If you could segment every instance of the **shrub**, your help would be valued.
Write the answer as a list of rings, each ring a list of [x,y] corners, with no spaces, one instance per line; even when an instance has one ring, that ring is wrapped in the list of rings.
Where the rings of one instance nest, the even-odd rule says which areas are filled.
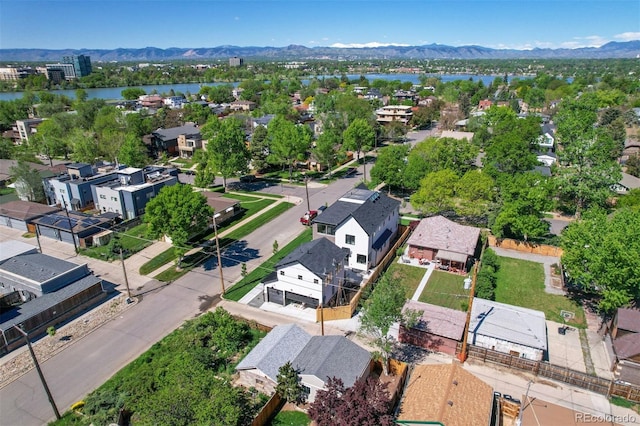
[[[56,330],[54,326],[51,326],[47,328],[47,334],[52,337],[55,336],[56,332]]]
[[[498,257],[495,252],[491,249],[487,248],[484,252],[482,259],[483,270],[485,266],[487,266],[492,267],[495,272],[499,269],[499,262]]]

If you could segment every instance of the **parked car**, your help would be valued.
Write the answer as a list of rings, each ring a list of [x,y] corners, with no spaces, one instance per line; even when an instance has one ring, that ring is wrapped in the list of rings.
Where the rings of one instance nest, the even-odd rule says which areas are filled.
[[[311,226],[312,224],[313,219],[317,218],[318,212],[319,211],[314,210],[310,210],[305,213],[300,219],[300,223],[307,226]]]

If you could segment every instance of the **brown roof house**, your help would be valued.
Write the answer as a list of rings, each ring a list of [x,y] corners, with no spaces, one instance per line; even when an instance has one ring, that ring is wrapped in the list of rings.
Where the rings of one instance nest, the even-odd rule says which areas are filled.
[[[619,308],[614,319],[612,333],[613,345],[617,360],[616,362],[615,373],[617,379],[633,384],[640,385],[640,309],[624,308]]]
[[[0,225],[19,230],[35,233],[36,227],[32,222],[34,220],[51,213],[59,212],[61,209],[57,207],[51,207],[43,204],[27,201],[15,200],[0,205]]]
[[[207,198],[207,203],[214,211],[214,216],[216,221],[216,225],[219,225],[231,219],[242,212],[242,209],[238,200],[223,197],[221,193],[210,191],[204,191],[200,193]]]
[[[401,404],[396,423],[402,425],[404,421],[423,422],[427,421],[438,422],[448,426],[482,426],[491,424],[493,403],[493,391],[492,387],[465,370],[457,363],[450,364],[426,365],[416,365],[411,373]]]
[[[433,351],[445,353],[454,356],[456,353],[457,344],[462,340],[464,333],[466,318],[466,313],[459,311],[413,300],[409,300],[404,305],[403,310],[423,311],[417,323],[413,328],[406,328],[400,324],[399,333],[399,341]]]
[[[409,257],[431,261],[438,261],[445,267],[466,272],[472,264],[477,250],[480,233],[480,229],[473,227],[460,225],[442,216],[436,216],[422,219],[408,240],[409,250]]]

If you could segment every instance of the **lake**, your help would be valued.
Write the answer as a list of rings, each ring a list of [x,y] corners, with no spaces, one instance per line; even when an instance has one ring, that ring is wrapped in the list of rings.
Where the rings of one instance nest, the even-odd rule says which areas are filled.
[[[172,88],[176,94],[177,92],[185,93],[189,92],[193,94],[198,93],[202,86],[213,86],[227,84],[231,84],[237,87],[238,82],[232,83],[185,83],[142,86],[131,86],[143,89],[146,93],[150,93],[155,90],[158,93],[168,93]],[[115,88],[94,88],[84,89],[90,99],[122,100],[121,92],[128,87],[117,87]],[[472,79],[474,81],[482,80],[485,85],[492,83],[496,77],[502,76],[490,75],[452,74],[437,75],[433,74],[428,74],[428,76],[438,77],[444,82]],[[420,74],[366,74],[364,75],[370,82],[378,79],[391,81],[396,80],[418,84],[419,80]],[[4,92],[0,94],[0,100],[11,100],[21,98],[24,92]],[[51,90],[50,93],[64,95],[75,100],[75,89],[70,90]],[[359,79],[360,74],[346,75],[351,80]],[[310,79],[302,79],[303,84],[308,84]],[[518,78],[530,78],[528,77],[518,76]],[[516,78],[510,75],[509,79]],[[333,76],[324,76],[326,78]]]

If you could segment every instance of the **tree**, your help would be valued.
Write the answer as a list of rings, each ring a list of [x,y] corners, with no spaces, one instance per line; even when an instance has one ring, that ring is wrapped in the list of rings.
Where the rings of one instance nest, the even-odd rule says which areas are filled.
[[[325,129],[325,131],[317,138],[313,152],[316,158],[322,165],[326,165],[329,171],[329,175],[331,178],[332,168],[337,162],[338,158],[338,152],[336,148],[340,142],[340,135],[332,129]]]
[[[276,392],[278,392],[282,398],[288,402],[297,404],[304,401],[304,392],[298,372],[292,366],[291,362],[288,361],[278,369]]]
[[[124,142],[120,148],[117,158],[119,163],[125,164],[131,167],[144,167],[148,162],[147,149],[146,147],[138,136],[134,134],[126,134]]]
[[[167,234],[171,239],[180,263],[182,255],[186,250],[186,244],[189,236],[202,229],[207,225],[213,214],[212,208],[208,206],[206,197],[198,192],[193,192],[189,185],[177,184],[163,187],[157,196],[149,201],[146,206],[144,220],[149,224],[148,231],[151,236],[156,237]]]
[[[403,144],[401,145],[392,145],[381,149],[377,157],[376,162],[370,172],[372,183],[377,184],[385,182],[390,189],[392,185],[398,188],[403,187],[403,179],[405,172],[407,156],[409,152],[409,147]]]
[[[365,334],[374,338],[374,344],[378,350],[376,355],[383,360],[384,373],[388,375],[388,362],[394,345],[394,341],[393,337],[389,336],[389,330],[392,324],[403,319],[402,308],[406,300],[405,288],[393,282],[388,277],[382,277],[376,284],[374,289],[370,296],[365,302],[362,309],[362,313],[360,321],[360,331]]]
[[[496,184],[494,179],[486,173],[481,170],[468,170],[460,179],[457,183],[454,191],[459,199],[458,205],[456,209],[459,214],[465,216],[481,216],[487,214],[496,196]]]
[[[271,163],[289,167],[289,179],[293,180],[293,166],[296,161],[304,159],[311,144],[311,135],[308,126],[298,126],[287,120],[282,116],[277,116],[269,123],[268,134],[270,154],[268,159]]]
[[[129,87],[121,91],[121,93],[122,97],[126,100],[135,100],[142,96],[146,94],[145,90],[141,88],[135,87]]]
[[[429,213],[436,214],[444,211],[453,209],[455,206],[455,189],[459,178],[453,170],[446,169],[427,174],[421,181],[419,189],[411,197],[411,204],[425,214]]]
[[[637,154],[630,155],[626,163],[625,162],[626,169],[626,173],[627,173],[636,177],[640,177],[640,154],[636,153]]]
[[[331,426],[335,425],[346,426],[390,426],[394,424],[393,416],[389,414],[391,407],[390,397],[387,388],[388,384],[370,377],[365,380],[356,381],[353,386],[345,389],[343,382],[339,379],[333,377],[328,379],[325,389],[318,391],[315,400],[310,406],[308,412],[310,418],[320,426]]]
[[[606,313],[610,313],[634,300],[640,300],[640,215],[631,208],[623,208],[608,216],[605,211],[598,209],[586,212],[581,219],[570,224],[561,234],[561,246],[563,250],[562,262],[571,282],[585,289],[597,292],[601,297],[599,308]]]
[[[269,151],[267,143],[268,133],[266,126],[259,125],[254,131],[251,137],[250,146],[249,148],[251,157],[251,164],[253,169],[259,172],[265,169],[268,166],[267,159]]]
[[[212,168],[221,174],[223,178],[223,185],[226,189],[226,180],[231,177],[247,173],[250,159],[250,153],[245,143],[245,136],[243,126],[241,122],[234,118],[229,118],[219,121],[216,116],[203,127],[201,131],[203,138],[208,140],[207,149],[207,158]]]
[[[10,168],[9,172],[14,179],[16,188],[16,191],[21,198],[25,198],[29,201],[38,202],[42,202],[45,200],[45,196],[42,178],[37,170],[30,167],[28,163],[19,160],[16,165]]]
[[[375,139],[375,133],[372,127],[366,119],[358,118],[351,122],[351,123],[343,133],[343,137],[344,143],[343,148],[356,151],[358,162],[360,159],[360,154],[362,151],[367,152],[372,149]],[[364,178],[366,182],[366,157],[364,160]]]
[[[13,142],[9,139],[1,137],[0,138],[0,159],[12,159],[13,156],[14,146]]]

